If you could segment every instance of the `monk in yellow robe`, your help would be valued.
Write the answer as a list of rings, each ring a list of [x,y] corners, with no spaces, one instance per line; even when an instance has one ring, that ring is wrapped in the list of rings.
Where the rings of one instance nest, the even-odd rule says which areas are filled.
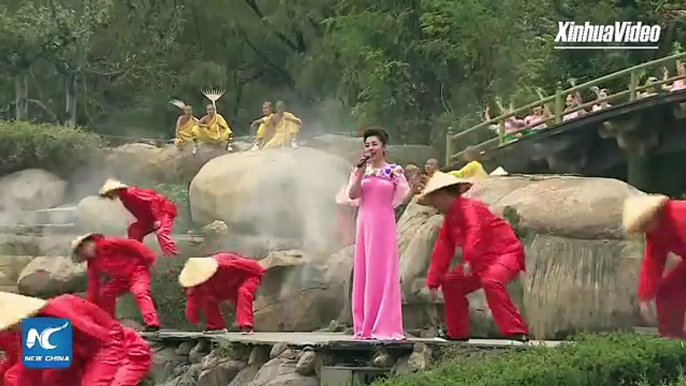
[[[250,150],[259,150],[271,139],[274,134],[272,130],[269,130],[269,120],[274,112],[272,103],[268,101],[265,101],[262,106],[263,117],[260,118],[252,122],[251,128],[255,133],[255,139],[253,144]]]
[[[486,178],[488,175],[480,162],[480,158],[481,154],[477,148],[473,147],[468,147],[465,151],[462,158],[466,162],[465,166],[458,170],[449,172],[447,173],[456,177],[465,179],[472,178],[479,179]]]
[[[233,141],[233,133],[227,122],[222,115],[216,112],[215,108],[211,103],[207,107],[207,114],[198,121],[196,129],[193,133],[194,141],[214,145],[225,145],[227,151],[231,152],[232,150],[231,146]]]
[[[268,129],[273,127],[274,135],[270,141],[265,144],[264,149],[273,148],[284,148],[290,141],[290,146],[295,149],[298,148],[296,137],[302,125],[302,121],[294,115],[285,111],[285,103],[279,100],[276,104],[276,112],[269,118]]]
[[[196,130],[197,126],[198,119],[193,115],[193,111],[192,106],[188,105],[183,105],[183,114],[178,117],[176,124],[176,134],[175,138],[174,145],[181,148],[189,144],[193,143],[193,131]]]

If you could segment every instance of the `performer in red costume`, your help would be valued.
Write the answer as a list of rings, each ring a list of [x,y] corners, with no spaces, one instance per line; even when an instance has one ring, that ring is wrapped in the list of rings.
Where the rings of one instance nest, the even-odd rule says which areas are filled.
[[[87,290],[86,299],[101,307],[114,318],[117,298],[128,291],[132,293],[141,312],[145,327],[145,331],[150,332],[159,330],[159,322],[152,298],[150,278],[150,267],[155,263],[155,254],[140,242],[135,240],[119,238],[107,238],[100,234],[89,233],[74,240],[72,244],[72,257],[78,263],[87,260]],[[102,273],[108,275],[110,280],[102,287],[101,280]]]
[[[645,233],[645,246],[644,257],[639,273],[637,294],[640,301],[641,315],[650,320],[655,318],[651,305],[654,299],[657,313],[658,332],[663,338],[686,339],[684,315],[686,311],[686,268],[686,233],[686,201],[673,200],[661,195],[647,195],[625,199],[623,213],[623,225],[628,233]],[[670,252],[683,258],[674,268],[665,274],[667,257]]]
[[[18,371],[20,367],[21,345],[21,337],[17,331],[0,331],[0,351],[5,351],[5,358],[0,363],[0,386],[5,386],[4,379],[7,378],[10,383],[16,382],[16,378],[18,375]]]
[[[201,308],[204,312],[206,323],[206,331],[217,333],[226,332],[224,320],[220,307],[220,303],[225,300],[236,304],[236,321],[242,333],[249,334],[253,332],[253,302],[255,293],[260,284],[264,269],[257,261],[245,258],[235,253],[218,253],[210,257],[198,258],[190,258],[186,263],[179,277],[179,281],[182,287],[187,288],[187,296],[186,317],[193,324],[199,323],[198,314]]]
[[[127,210],[138,220],[128,227],[128,238],[143,242],[144,237],[151,233],[155,232],[159,244],[165,256],[172,256],[178,254],[176,246],[171,236],[174,220],[176,216],[176,206],[166,198],[152,190],[130,187],[116,180],[111,179],[106,181],[100,191],[100,195],[109,199],[119,199]]]
[[[440,286],[443,292],[447,329],[447,340],[469,340],[468,302],[466,295],[482,287],[494,319],[502,334],[512,339],[524,342],[528,341],[528,329],[506,290],[506,285],[525,270],[524,250],[510,225],[502,219],[494,215],[483,202],[461,196],[471,187],[471,182],[440,172],[435,172],[418,198],[420,203],[432,206],[444,213],[445,217],[433,250],[430,266],[426,278],[426,284],[434,293]],[[464,264],[449,270],[456,246],[461,246]]]
[[[72,295],[62,295],[48,300],[44,300],[0,291],[0,307],[3,311],[0,315],[0,330],[17,329],[21,319],[34,316],[43,317],[66,318],[72,323],[73,349],[72,365],[67,369],[52,369],[48,370],[26,369],[20,364],[16,379],[5,379],[5,386],[63,386],[70,385],[93,386],[136,386],[150,370],[151,364],[150,347],[132,332],[97,306],[79,297]],[[130,346],[136,346],[139,355],[134,357],[126,354]]]

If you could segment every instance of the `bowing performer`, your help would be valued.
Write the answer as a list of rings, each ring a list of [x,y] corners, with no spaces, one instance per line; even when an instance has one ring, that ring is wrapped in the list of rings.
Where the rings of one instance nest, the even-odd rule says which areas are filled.
[[[480,288],[484,290],[488,306],[501,333],[511,339],[523,342],[528,342],[528,329],[521,316],[506,290],[506,285],[525,270],[525,259],[523,247],[509,224],[492,213],[485,204],[480,201],[462,196],[471,186],[471,182],[440,172],[435,172],[417,199],[422,205],[429,205],[444,213],[445,217],[432,253],[430,266],[426,278],[426,285],[434,294],[440,286],[443,293],[448,340],[465,341],[469,339],[468,301],[466,296]],[[462,247],[463,264],[450,269],[450,264],[457,246]]]
[[[76,263],[87,261],[87,288],[86,299],[91,302],[101,307],[111,316],[115,316],[117,298],[127,292],[131,292],[140,310],[145,326],[144,330],[150,332],[159,330],[160,326],[151,291],[150,268],[155,262],[155,254],[148,248],[138,241],[129,239],[104,237],[100,234],[89,233],[76,239],[72,243],[72,257]],[[101,274],[109,276],[110,280],[102,286],[101,282]]]
[[[264,269],[257,261],[243,257],[234,253],[218,253],[210,257],[190,258],[186,263],[179,277],[180,284],[187,292],[186,318],[193,324],[199,324],[199,311],[203,310],[206,323],[206,332],[217,333],[227,332],[220,306],[221,301],[228,301],[236,305],[236,322],[241,332],[245,334],[252,334],[254,329],[253,304],[255,293],[260,284]]]
[[[623,210],[623,226],[628,233],[645,234],[645,245],[644,256],[639,273],[637,293],[640,303],[641,314],[647,319],[653,319],[652,302],[655,302],[659,335],[666,338],[686,339],[684,315],[686,311],[686,260],[682,260],[686,257],[686,200],[672,200],[662,195],[648,195],[625,199]],[[680,262],[668,272],[665,273],[667,258],[670,252],[682,258]]]
[[[130,187],[117,180],[108,179],[100,190],[100,196],[113,200],[118,198],[124,206],[137,220],[128,227],[127,233],[129,238],[143,242],[144,237],[151,233],[155,232],[159,245],[165,256],[172,256],[178,254],[176,245],[171,236],[173,226],[176,215],[176,206],[164,196],[152,190],[135,187]]]
[[[9,383],[16,383],[16,379],[21,363],[20,359],[21,355],[21,337],[18,332],[10,330],[0,331],[0,350],[4,351],[5,355],[4,359],[0,360],[0,386],[4,386],[6,384],[3,379],[7,378]]]
[[[47,300],[0,291],[0,307],[3,311],[0,315],[0,331],[17,330],[22,319],[35,316],[67,319],[71,322],[73,351],[72,362],[68,369],[26,369],[20,362],[16,378],[5,378],[5,386],[64,386],[69,385],[92,386],[137,386],[150,370],[151,364],[151,356],[150,349],[146,342],[130,329],[124,326],[96,305],[74,295],[63,295]]]

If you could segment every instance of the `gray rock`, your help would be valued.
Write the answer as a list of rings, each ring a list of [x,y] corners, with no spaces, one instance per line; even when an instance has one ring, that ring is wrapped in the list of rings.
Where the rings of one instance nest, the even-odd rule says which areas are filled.
[[[266,346],[255,346],[252,350],[249,357],[248,365],[256,365],[260,366],[266,363],[269,359],[269,352]]]
[[[192,350],[195,346],[197,342],[191,341],[183,341],[178,347],[175,352],[178,355],[189,355]]]
[[[412,371],[421,371],[425,370],[430,366],[432,355],[432,351],[426,344],[422,343],[416,343],[413,348],[413,353],[409,356],[408,363],[409,369]]]
[[[394,366],[395,362],[394,358],[384,349],[379,349],[379,350],[373,359],[372,358],[371,364],[373,367],[382,368],[391,368]]]
[[[250,365],[242,369],[235,377],[228,386],[247,386],[256,376],[260,370],[260,366],[256,365]]]
[[[307,376],[314,375],[317,361],[317,354],[313,351],[306,351],[302,353],[296,365],[296,372],[301,375]]]
[[[269,359],[272,359],[277,357],[287,350],[288,348],[287,344],[283,342],[278,342],[280,343],[275,344],[272,348],[269,355]]]
[[[230,360],[220,364],[214,368],[203,370],[199,376],[197,386],[227,386],[239,373],[242,370],[246,367],[246,363],[241,361]]]

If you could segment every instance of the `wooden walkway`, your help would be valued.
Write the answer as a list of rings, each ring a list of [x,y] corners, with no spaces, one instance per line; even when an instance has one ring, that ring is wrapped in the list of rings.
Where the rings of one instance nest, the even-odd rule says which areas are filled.
[[[430,339],[420,338],[411,338],[401,341],[356,340],[353,336],[340,333],[304,332],[259,332],[249,335],[233,332],[221,334],[205,334],[201,332],[188,332],[164,329],[156,333],[142,333],[143,338],[153,341],[174,341],[197,340],[209,340],[217,342],[231,342],[249,345],[274,345],[278,343],[284,343],[291,347],[298,348],[311,347],[315,348],[352,349],[373,348],[379,346],[392,346],[397,347],[412,346],[416,343],[423,343],[433,345],[454,345],[459,344],[474,347],[493,348],[528,347],[539,346],[554,347],[562,343],[562,341],[532,341],[525,344],[520,342],[503,339],[472,339],[467,342],[452,342],[437,338]]]

